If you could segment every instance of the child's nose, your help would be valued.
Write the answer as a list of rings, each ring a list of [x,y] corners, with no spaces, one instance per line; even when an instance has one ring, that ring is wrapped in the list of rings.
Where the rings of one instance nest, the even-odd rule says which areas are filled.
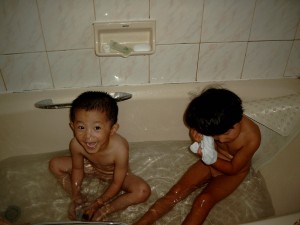
[[[92,133],[90,129],[87,129],[86,134],[85,132],[85,137],[87,140],[91,138],[92,137]]]

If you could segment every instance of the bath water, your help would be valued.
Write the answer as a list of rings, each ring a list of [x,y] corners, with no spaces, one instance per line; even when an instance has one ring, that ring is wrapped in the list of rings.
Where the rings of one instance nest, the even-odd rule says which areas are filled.
[[[68,221],[67,211],[70,200],[68,195],[65,193],[52,174],[48,171],[48,162],[53,156],[64,155],[69,155],[69,150],[65,150],[50,153],[13,157],[0,161],[0,216],[4,216],[5,210],[10,206],[18,206],[21,210],[21,215],[15,223],[18,224],[28,222],[32,224],[53,221]],[[144,178],[148,182],[152,189],[152,193],[149,199],[144,203],[132,206],[122,211],[109,215],[108,220],[111,221],[131,224],[144,214],[156,199],[164,195],[176,181],[177,181],[187,168],[199,159],[196,155],[192,154],[188,149],[191,141],[162,141],[158,142],[144,142],[130,143],[130,166],[133,173]],[[246,179],[235,192],[214,207],[205,222],[205,225],[216,224],[231,224],[250,221],[272,216],[274,212],[271,200],[265,185],[263,177],[259,173],[252,170]],[[176,205],[172,211],[155,223],[158,225],[174,225],[181,224],[190,209],[194,198],[201,190],[200,188],[187,198]],[[105,190],[107,184],[96,179],[86,178],[83,183],[82,193],[86,195],[90,199],[96,198]]]

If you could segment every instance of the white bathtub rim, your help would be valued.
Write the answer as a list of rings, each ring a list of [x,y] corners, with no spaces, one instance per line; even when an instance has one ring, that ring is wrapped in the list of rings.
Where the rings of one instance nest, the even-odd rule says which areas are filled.
[[[277,216],[261,220],[248,223],[239,224],[242,225],[292,225],[299,220],[300,220],[300,212],[296,212],[294,213],[288,214],[280,216]]]

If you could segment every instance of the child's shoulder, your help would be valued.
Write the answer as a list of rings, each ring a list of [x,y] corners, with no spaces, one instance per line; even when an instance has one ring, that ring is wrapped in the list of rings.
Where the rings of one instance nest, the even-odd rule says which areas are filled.
[[[119,134],[117,133],[115,133],[115,134],[111,136],[110,142],[111,142],[114,147],[115,145],[120,146],[117,148],[124,148],[128,149],[129,148],[129,144],[126,138],[125,138]]]
[[[118,134],[115,134],[111,136],[109,148],[112,155],[114,155],[115,160],[116,159],[119,159],[120,161],[124,161],[128,160],[129,154],[129,145],[127,140],[122,136]]]
[[[115,141],[125,142],[128,143],[127,139],[118,133],[116,133],[112,135],[112,138],[116,140]]]
[[[261,135],[259,127],[256,123],[249,118],[245,116],[244,115],[243,120],[244,120],[243,129],[244,130],[240,131],[244,133],[243,138],[244,142],[248,145],[254,146],[252,147],[257,149],[260,144],[261,140]]]
[[[244,126],[243,125],[245,132],[252,133],[252,134],[260,136],[260,130],[257,124],[252,120],[246,116],[243,116]]]
[[[83,150],[83,148],[74,136],[70,141],[69,145],[69,149],[72,151]]]

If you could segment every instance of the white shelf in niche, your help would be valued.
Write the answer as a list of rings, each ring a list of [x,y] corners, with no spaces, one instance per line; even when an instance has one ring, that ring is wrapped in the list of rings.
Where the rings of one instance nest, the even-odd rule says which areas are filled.
[[[96,56],[118,56],[127,57],[133,55],[147,55],[155,53],[155,20],[147,20],[145,21],[127,21],[105,22],[94,22],[95,50]]]

